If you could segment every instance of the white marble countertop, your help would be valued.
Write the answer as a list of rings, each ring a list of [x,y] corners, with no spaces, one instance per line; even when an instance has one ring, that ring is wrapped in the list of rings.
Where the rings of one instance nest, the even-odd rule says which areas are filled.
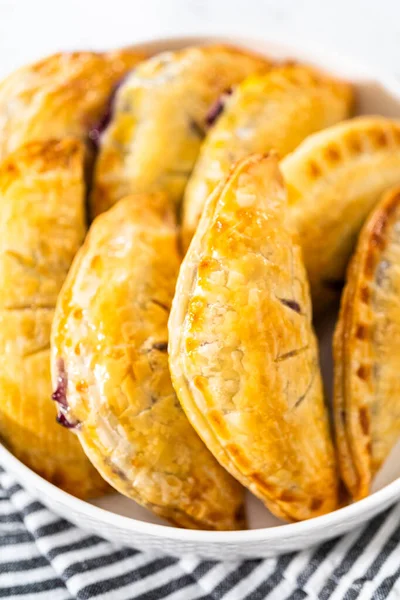
[[[124,45],[158,36],[197,34],[214,34],[250,36],[290,40],[294,44],[311,42],[325,51],[354,57],[370,66],[400,75],[400,0],[136,0],[0,0],[0,77],[18,66],[60,49],[98,48]]]

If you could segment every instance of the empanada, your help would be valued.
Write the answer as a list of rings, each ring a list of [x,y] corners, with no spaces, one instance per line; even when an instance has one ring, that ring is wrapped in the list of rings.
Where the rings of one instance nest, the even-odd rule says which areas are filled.
[[[348,117],[352,107],[353,95],[350,85],[334,80],[311,68],[300,64],[285,64],[272,69],[266,74],[252,75],[243,81],[226,100],[223,112],[209,132],[202,146],[200,155],[185,191],[183,210],[183,245],[188,246],[196,228],[207,197],[221,180],[226,177],[232,163],[254,152],[265,152],[275,148],[282,157],[292,150],[306,137],[312,133]]]
[[[366,217],[383,192],[400,181],[400,122],[381,117],[359,117],[339,124],[311,136],[281,162],[281,167],[287,186],[291,221],[298,231],[306,268],[309,276],[314,305],[319,311],[335,297],[343,284],[346,266],[356,241],[357,235]]]
[[[107,105],[114,88],[129,71],[134,68],[143,55],[135,51],[127,49],[108,53],[81,52],[61,53],[48,57],[35,64],[24,67],[13,73],[0,84],[0,159],[27,142],[71,136],[86,140],[91,128],[96,127],[108,109]]]
[[[98,215],[128,193],[164,191],[175,204],[181,200],[186,183],[198,154],[207,125],[207,116],[213,104],[222,93],[245,78],[250,73],[265,70],[270,65],[264,58],[231,47],[219,46],[193,47],[173,52],[165,52],[142,63],[120,88],[116,98],[114,114],[110,125],[102,137],[100,151],[95,174],[95,186],[92,198],[92,211]]]
[[[81,448],[78,439],[56,422],[56,408],[51,399],[50,356],[50,330],[57,295],[73,257],[84,236],[84,221],[83,148],[79,142],[67,139],[61,142],[53,141],[28,144],[9,156],[0,166],[0,436],[16,456],[47,479],[77,496],[85,497],[98,495],[109,488],[89,462]]]
[[[387,194],[375,209],[362,229],[356,250],[352,260],[342,301],[341,310],[334,341],[335,377],[334,409],[339,460],[343,479],[353,498],[357,500],[368,494],[372,478],[377,472],[400,437],[400,187]]]
[[[177,233],[172,210],[160,194],[127,197],[94,222],[83,247],[74,263],[58,301],[52,336],[53,380],[57,388],[60,412],[74,425],[87,455],[105,478],[118,490],[177,525],[196,529],[234,529],[243,527],[243,488],[223,470],[191,427],[175,395],[169,375],[167,351],[167,321],[180,261],[177,246]]]
[[[287,520],[307,519],[332,510],[337,506],[337,480],[334,455],[323,397],[316,339],[312,330],[309,290],[300,250],[294,241],[287,222],[286,192],[280,175],[276,156],[254,155],[237,163],[226,182],[222,183],[208,199],[200,223],[181,268],[169,322],[170,367],[175,390],[193,426],[222,465],[264,502],[273,513]]]

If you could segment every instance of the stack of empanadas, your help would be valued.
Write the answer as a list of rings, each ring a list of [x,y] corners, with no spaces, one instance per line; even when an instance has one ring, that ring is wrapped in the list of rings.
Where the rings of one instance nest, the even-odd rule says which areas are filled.
[[[245,528],[244,492],[247,487],[276,515],[288,521],[308,519],[337,509],[341,479],[355,501],[369,493],[373,478],[400,437],[400,186],[400,157],[400,122],[380,117],[352,117],[355,106],[352,86],[302,64],[277,64],[251,52],[219,44],[165,52],[147,59],[135,51],[60,54],[13,74],[0,87],[0,435],[13,452],[33,469],[70,492],[85,497],[105,492],[109,485],[179,527],[224,530]],[[344,284],[347,265],[354,249],[335,335],[333,424],[324,395],[312,315],[330,311]],[[85,237],[87,217],[98,215]],[[54,384],[51,399],[50,362]]]
[[[81,497],[97,496],[109,487],[88,461],[77,440],[57,424],[55,405],[48,400],[51,390],[49,355],[50,351],[50,332],[56,299],[74,256],[84,238],[86,225],[85,207],[86,183],[93,150],[89,134],[104,118],[113,89],[144,55],[134,51],[125,50],[104,54],[85,52],[58,54],[33,65],[18,70],[0,84],[0,174],[0,417],[0,437],[27,465],[64,489]]]
[[[124,196],[131,193],[150,193],[163,191],[174,204],[180,203],[187,182],[196,160],[209,123],[209,113],[222,94],[251,74],[265,72],[270,66],[270,62],[259,56],[230,47],[217,45],[213,46],[186,48],[180,51],[163,53],[141,63],[124,82],[117,94],[112,119],[102,138],[95,170],[95,183],[91,199],[93,213],[97,215],[107,209]]]

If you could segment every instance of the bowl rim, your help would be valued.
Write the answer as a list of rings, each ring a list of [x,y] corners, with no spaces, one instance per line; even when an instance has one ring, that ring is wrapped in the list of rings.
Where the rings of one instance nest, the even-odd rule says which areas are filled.
[[[190,543],[211,543],[274,542],[291,537],[309,535],[325,529],[334,529],[344,522],[350,522],[362,514],[368,516],[379,511],[378,507],[382,505],[382,510],[400,498],[400,477],[363,499],[327,514],[303,521],[258,529],[231,531],[209,531],[185,529],[161,524],[150,523],[114,513],[73,496],[47,481],[21,462],[0,441],[0,465],[14,473],[18,481],[27,483],[28,490],[34,488],[40,494],[70,508],[80,514],[113,527],[160,538]],[[159,51],[193,44],[226,43],[254,49],[267,54],[263,49],[269,46],[273,55],[274,49],[283,51],[297,59],[311,63],[328,72],[342,73],[342,77],[351,79],[350,72],[381,87],[397,100],[400,108],[400,80],[389,72],[377,73],[355,59],[349,58],[338,53],[327,52],[308,41],[298,40],[293,44],[293,38],[286,38],[282,35],[276,36],[268,35],[267,39],[249,36],[216,34],[210,35],[204,32],[195,32],[188,35],[170,35],[140,40],[130,47],[143,50],[155,48]]]
[[[336,510],[330,513],[307,520],[293,523],[287,523],[267,528],[232,531],[221,531],[197,530],[178,528],[168,525],[150,523],[126,516],[117,514],[75,497],[52,484],[25,465],[0,443],[0,465],[9,469],[15,474],[18,481],[28,482],[29,489],[34,488],[38,493],[70,508],[80,514],[113,527],[164,539],[170,539],[193,543],[199,542],[206,543],[234,543],[264,541],[278,541],[284,538],[313,534],[324,529],[332,529],[344,522],[350,522],[361,513],[372,515],[377,506],[381,505],[383,509],[400,497],[400,477],[367,497],[354,503]]]

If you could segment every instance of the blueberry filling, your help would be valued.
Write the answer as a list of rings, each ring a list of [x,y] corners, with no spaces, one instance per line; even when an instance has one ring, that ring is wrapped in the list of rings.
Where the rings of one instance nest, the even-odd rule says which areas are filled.
[[[67,397],[67,388],[68,382],[67,375],[65,369],[65,365],[63,360],[59,358],[57,365],[58,374],[57,379],[57,387],[52,395],[52,399],[61,407],[68,410]]]
[[[291,309],[300,314],[301,312],[301,308],[298,302],[294,300],[282,298],[279,299],[281,303]]]
[[[61,412],[57,415],[56,419],[57,423],[68,429],[75,429],[80,424],[77,422],[73,422],[69,420],[65,414]]]
[[[65,368],[65,362],[60,358],[57,365],[58,372],[57,381],[57,386],[51,398],[57,403],[59,413],[56,418],[57,422],[64,427],[71,429],[77,428],[80,424],[79,422],[70,418],[67,397],[68,377]]]
[[[116,95],[118,90],[124,82],[125,76],[116,84],[111,93],[106,104],[105,109],[103,115],[98,122],[93,125],[90,129],[88,135],[96,150],[99,148],[100,140],[102,134],[108,126],[112,118],[115,104]]]
[[[232,94],[232,88],[229,88],[223,92],[223,93],[218,99],[210,108],[206,116],[205,123],[206,121],[207,126],[212,126],[218,118],[224,109],[227,98]]]

